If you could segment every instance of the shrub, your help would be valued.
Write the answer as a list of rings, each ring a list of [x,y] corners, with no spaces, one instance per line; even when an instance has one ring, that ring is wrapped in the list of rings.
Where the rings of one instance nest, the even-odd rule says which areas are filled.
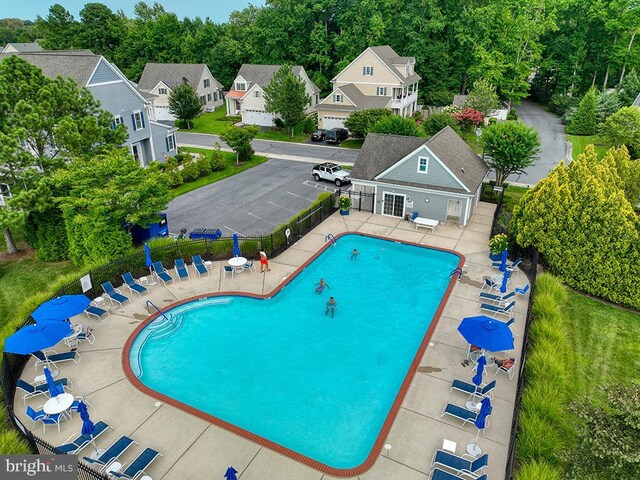
[[[13,430],[6,430],[1,432],[0,433],[0,451],[4,454],[17,454],[26,455],[31,454],[28,444],[22,439],[17,431]]]
[[[210,157],[210,168],[212,172],[222,171],[226,169],[227,163],[222,152],[218,149],[211,152]]]
[[[339,208],[344,211],[349,210],[351,207],[352,202],[350,198],[346,196],[341,196],[339,199]]]
[[[422,128],[426,135],[429,136],[435,135],[438,132],[447,126],[449,126],[454,129],[457,133],[461,133],[457,122],[453,115],[446,113],[435,113],[430,115],[424,120],[422,124]]]
[[[518,471],[515,475],[515,480],[561,480],[562,478],[561,472],[555,467],[544,461],[538,461],[535,460],[529,461],[521,465]]]
[[[284,128],[285,125],[283,120],[281,118],[277,117],[275,118],[274,119],[274,124],[275,128],[280,129]]]
[[[552,112],[557,114],[561,116],[564,115],[568,108],[577,107],[580,102],[580,98],[565,94],[557,93],[552,95],[551,99],[549,103],[549,108]]]
[[[492,117],[488,119],[488,124],[491,125],[495,124],[497,123],[497,119],[494,117]]]
[[[598,93],[596,89],[592,88],[586,94],[581,101],[570,123],[566,129],[566,133],[577,135],[593,135],[597,133],[596,114],[596,107],[598,99]]]
[[[392,115],[392,111],[390,109],[382,108],[373,108],[353,112],[347,119],[345,122],[345,128],[347,128],[353,137],[365,137],[377,122],[383,118]]]
[[[303,131],[305,133],[310,134],[314,132],[317,128],[317,113],[313,113],[315,114],[309,115],[307,116],[304,122]]]
[[[477,127],[483,120],[483,116],[481,112],[472,108],[466,108],[458,113],[454,114],[454,117],[460,126],[463,130],[468,131],[472,129]]]
[[[395,115],[388,115],[390,116],[385,116],[376,122],[370,130],[370,132],[375,133],[390,134],[406,136],[420,136],[420,131],[412,118],[406,118]]]
[[[196,180],[200,175],[200,170],[196,161],[192,161],[183,164],[182,175],[183,179],[187,182]]]
[[[518,116],[517,111],[513,108],[511,108],[508,113],[507,116],[507,120],[513,121],[517,121],[519,117]]]
[[[199,171],[200,176],[205,176],[211,172],[211,162],[209,158],[205,155],[202,156],[202,157],[198,159],[195,163]]]
[[[173,188],[183,184],[183,179],[182,174],[179,170],[175,169],[172,170],[168,172],[167,171],[167,175],[168,183],[169,187]]]
[[[496,255],[500,254],[508,247],[507,240],[507,234],[498,234],[490,239],[489,243],[490,255]]]

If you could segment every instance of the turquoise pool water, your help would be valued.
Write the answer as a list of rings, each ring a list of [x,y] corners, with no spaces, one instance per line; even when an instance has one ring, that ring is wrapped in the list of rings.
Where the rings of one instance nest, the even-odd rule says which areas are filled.
[[[138,374],[138,358],[142,374],[139,381],[152,389],[334,468],[353,468],[363,463],[369,454],[448,285],[450,272],[457,267],[459,257],[450,253],[357,235],[348,235],[340,238],[335,246],[326,250],[274,297],[264,300],[241,297],[212,297],[176,307],[169,312],[184,323],[177,331],[144,340],[156,320],[144,329],[135,340],[130,353],[132,369]],[[325,316],[325,303],[332,295],[336,300],[335,317]],[[321,277],[330,287],[318,294],[313,290]],[[360,252],[356,261],[349,258],[354,247]]]

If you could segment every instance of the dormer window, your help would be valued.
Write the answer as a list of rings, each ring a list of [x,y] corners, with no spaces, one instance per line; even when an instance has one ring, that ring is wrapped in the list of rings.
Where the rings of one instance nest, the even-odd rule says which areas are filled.
[[[377,91],[376,95],[381,96],[387,96],[387,87],[377,87]]]
[[[373,74],[373,66],[363,66],[363,76],[372,76]]]
[[[428,168],[428,158],[426,157],[419,157],[418,160],[418,167],[417,172],[420,173],[427,174]]]
[[[210,80],[208,79],[204,79],[203,82],[203,87],[205,88],[209,88],[210,86]]]
[[[246,83],[236,83],[235,86],[236,86],[236,90],[243,91],[247,90],[246,89]]]
[[[333,97],[333,102],[336,103],[342,103],[343,101],[343,95],[341,94],[334,94]]]
[[[162,95],[166,95],[167,93],[167,89],[165,88],[159,88],[158,91],[159,94]]]

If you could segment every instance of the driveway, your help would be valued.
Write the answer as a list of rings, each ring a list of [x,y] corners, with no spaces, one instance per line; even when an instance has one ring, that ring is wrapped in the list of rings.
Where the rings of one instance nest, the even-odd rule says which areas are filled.
[[[298,160],[310,162],[314,162],[329,161],[353,164],[358,154],[358,150],[349,149],[324,145],[316,145],[264,140],[253,140],[252,145],[257,154],[273,158],[280,158],[286,160]],[[192,133],[178,132],[176,135],[178,143],[183,146],[190,146],[208,148],[212,148],[216,141],[225,147],[226,146],[217,135]]]
[[[316,183],[311,176],[311,167],[309,163],[277,159],[272,159],[248,170],[180,196],[170,202],[166,211],[171,233],[178,233],[183,227],[190,231],[195,228],[219,228],[225,236],[237,233],[242,236],[251,236],[270,233],[277,227],[287,222],[317,199],[318,195],[324,191],[333,192],[336,186],[328,182]]]
[[[526,169],[526,173],[519,175],[513,175],[509,177],[510,181],[532,186],[536,184],[548,174],[561,160],[569,158],[567,139],[562,125],[558,116],[545,110],[538,104],[524,100],[516,109],[518,116],[524,123],[533,127],[539,132],[541,141],[541,153],[535,163]]]

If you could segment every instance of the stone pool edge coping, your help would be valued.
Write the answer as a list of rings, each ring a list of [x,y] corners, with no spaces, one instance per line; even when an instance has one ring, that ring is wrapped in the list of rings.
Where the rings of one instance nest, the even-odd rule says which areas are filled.
[[[143,393],[233,433],[334,477],[353,477],[364,473],[375,464],[415,375],[418,367],[457,280],[452,271],[449,283],[433,316],[430,324],[415,355],[368,456],[363,463],[355,467],[344,469],[333,467],[313,459],[235,425],[152,389],[143,384],[133,372],[129,362],[130,350],[139,333],[161,313],[155,312],[137,326],[127,339],[123,348],[121,359],[122,367],[126,377],[134,387]],[[202,294],[180,300],[164,308],[165,311],[187,303],[206,298],[212,298],[231,295],[266,300],[277,294],[311,263],[334,243],[328,242],[316,252],[275,288],[267,294],[258,294],[236,291],[228,291]],[[359,232],[342,232],[335,237],[336,241],[346,235],[358,235],[440,251],[455,255],[460,259],[456,268],[463,269],[466,258],[463,254],[449,249]]]

